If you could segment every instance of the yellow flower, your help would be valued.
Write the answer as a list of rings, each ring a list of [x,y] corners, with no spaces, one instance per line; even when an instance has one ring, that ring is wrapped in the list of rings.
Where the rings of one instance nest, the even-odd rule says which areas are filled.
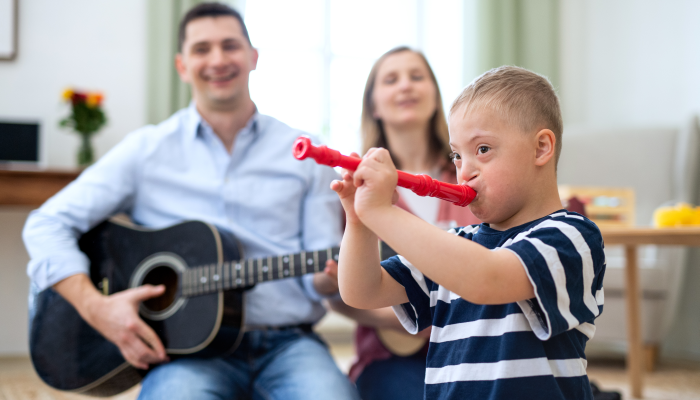
[[[74,92],[72,89],[68,88],[63,91],[62,98],[67,101],[69,101],[72,99]]]

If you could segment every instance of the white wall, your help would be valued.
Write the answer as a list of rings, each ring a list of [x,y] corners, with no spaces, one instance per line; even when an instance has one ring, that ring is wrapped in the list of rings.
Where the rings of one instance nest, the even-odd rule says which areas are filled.
[[[22,0],[19,5],[19,57],[13,62],[0,62],[0,119],[34,120],[41,122],[43,159],[51,167],[73,167],[78,143],[77,135],[58,128],[58,121],[69,113],[68,106],[61,102],[61,93],[68,86],[103,91],[106,97],[104,105],[109,121],[107,127],[96,136],[94,142],[99,157],[128,133],[145,124],[146,62],[146,3],[141,0],[100,1],[80,0]],[[28,258],[21,240],[21,230],[29,210],[4,207],[0,207],[0,355],[27,353],[27,317],[26,304],[28,281],[25,271]]]
[[[143,125],[145,120],[146,41],[146,3],[141,0],[100,1],[80,0],[26,0],[19,3],[19,47],[17,60],[10,62],[0,62],[0,119],[24,119],[40,121],[45,159],[49,166],[74,167],[79,136],[58,127],[58,121],[69,113],[69,106],[61,101],[61,94],[64,89],[72,86],[89,90],[101,90],[105,95],[105,108],[109,121],[105,129],[96,136],[94,142],[99,157],[129,132]]]
[[[682,128],[688,123],[692,114],[700,112],[700,2],[693,0],[561,0],[561,84],[560,91],[565,127],[579,126],[613,128],[657,127]],[[700,290],[700,248],[690,251],[688,267],[683,286],[678,315],[672,330],[663,345],[663,354],[676,357],[700,360]]]
[[[700,2],[693,0],[577,0],[561,2],[561,92],[565,124],[611,127],[618,126],[663,126],[676,127],[687,120],[692,112],[700,112],[700,25],[697,20],[700,15]]]

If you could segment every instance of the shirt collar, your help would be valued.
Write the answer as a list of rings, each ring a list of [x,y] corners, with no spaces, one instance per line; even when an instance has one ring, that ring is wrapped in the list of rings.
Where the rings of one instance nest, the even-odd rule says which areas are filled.
[[[187,128],[188,136],[194,139],[198,136],[204,135],[203,131],[207,130],[211,132],[211,134],[215,134],[210,126],[201,116],[197,109],[194,101],[191,101],[189,107],[188,107],[189,121]],[[249,120],[244,128],[239,131],[237,136],[245,136],[258,133],[260,126],[260,114],[256,107],[255,112]]]

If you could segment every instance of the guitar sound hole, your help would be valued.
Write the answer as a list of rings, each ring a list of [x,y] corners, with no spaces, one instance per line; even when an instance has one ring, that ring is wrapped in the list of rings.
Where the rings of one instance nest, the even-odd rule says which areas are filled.
[[[172,304],[175,300],[178,284],[178,275],[173,269],[167,266],[157,266],[147,273],[143,280],[143,284],[150,284],[155,286],[161,284],[165,285],[165,291],[163,295],[144,301],[143,304],[146,308],[153,312],[159,312],[164,310]]]

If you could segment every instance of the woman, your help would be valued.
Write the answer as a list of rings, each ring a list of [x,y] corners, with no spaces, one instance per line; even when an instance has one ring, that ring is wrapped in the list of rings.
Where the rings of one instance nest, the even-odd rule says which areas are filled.
[[[361,128],[363,153],[373,147],[383,147],[389,150],[397,168],[407,172],[427,174],[436,179],[457,184],[455,167],[451,162],[448,130],[437,81],[424,55],[407,47],[399,47],[389,51],[380,57],[374,65],[369,75],[364,92]],[[365,400],[384,399],[396,399],[407,400],[423,398],[425,364],[430,328],[417,334],[425,339],[425,343],[415,354],[408,356],[395,355],[389,348],[397,340],[387,338],[381,329],[392,329],[398,332],[405,332],[391,308],[375,310],[359,310],[351,308],[340,301],[330,302],[333,309],[357,321],[359,325],[356,334],[357,360],[350,370],[350,376],[356,383],[361,396]],[[479,223],[468,208],[455,206],[451,203],[434,198],[417,196],[408,189],[400,188],[397,205],[433,224],[446,229],[453,227]],[[328,274],[334,274],[336,266],[332,264]]]

